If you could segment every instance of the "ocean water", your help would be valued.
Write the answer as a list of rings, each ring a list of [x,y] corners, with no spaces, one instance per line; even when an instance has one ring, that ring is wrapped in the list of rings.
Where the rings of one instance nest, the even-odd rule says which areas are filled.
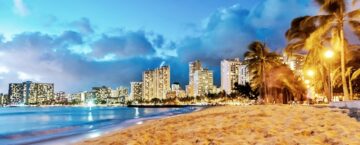
[[[103,107],[5,107],[0,109],[0,144],[67,144],[73,141],[77,141],[81,139],[96,137],[107,131],[123,128],[132,125],[141,124],[144,120],[186,113],[202,109],[199,107],[167,108],[155,108]]]

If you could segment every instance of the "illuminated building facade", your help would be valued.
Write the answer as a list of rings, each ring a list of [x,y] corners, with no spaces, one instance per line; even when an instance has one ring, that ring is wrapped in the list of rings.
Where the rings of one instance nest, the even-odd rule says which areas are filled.
[[[128,95],[129,91],[128,93],[128,88],[120,86],[121,87],[116,88],[116,89],[111,91],[111,95],[109,99],[110,99],[109,102],[110,100],[112,104],[115,103],[125,103],[128,99],[129,93]]]
[[[250,82],[250,74],[248,68],[248,66],[244,64],[243,64],[239,66],[239,75],[238,80],[239,78],[238,83],[241,85],[245,85],[245,84]]]
[[[296,75],[301,76],[302,74],[303,67],[305,60],[305,56],[301,54],[300,54],[295,53],[290,56],[291,55],[286,55],[285,53],[284,58],[284,63],[288,65],[290,68],[290,69],[294,71]]]
[[[56,93],[55,94],[55,101],[58,102],[66,102],[67,100],[65,92],[61,91]]]
[[[11,104],[38,104],[44,104],[48,103],[49,100],[54,99],[54,84],[52,83],[36,83],[29,81],[21,83],[10,83],[9,86],[9,95]]]
[[[226,59],[221,61],[221,88],[228,94],[234,92],[235,84],[236,83],[238,83],[240,79],[239,80],[240,74],[240,69],[241,63],[239,58],[234,58],[236,59]]]
[[[109,87],[104,86],[100,87],[93,87],[91,92],[95,98],[97,104],[106,104],[109,98],[110,99],[111,99],[111,95],[112,89]]]
[[[186,87],[186,92],[188,96],[195,96],[194,87],[194,77],[195,71],[201,70],[203,69],[202,66],[201,62],[199,60],[195,60],[195,61],[189,63],[189,83]]]
[[[194,73],[194,96],[202,96],[207,94],[208,93],[212,93],[216,87],[213,84],[213,72],[211,70],[205,69],[201,69],[203,70],[196,70]]]
[[[152,70],[145,71],[143,74],[143,98],[146,100],[150,100],[154,98],[164,99],[166,98],[166,94],[170,89],[170,67],[168,66],[162,66],[162,67]]]
[[[183,91],[179,83],[177,82],[176,82],[172,84],[171,87],[171,92],[176,92],[175,93],[175,96],[179,98],[186,97],[186,93],[184,89]],[[169,94],[172,95],[171,93]],[[168,94],[167,97],[168,99]]]
[[[142,100],[143,92],[143,82],[132,82],[130,83],[131,87],[131,91],[130,96],[131,99],[136,101],[138,100]]]

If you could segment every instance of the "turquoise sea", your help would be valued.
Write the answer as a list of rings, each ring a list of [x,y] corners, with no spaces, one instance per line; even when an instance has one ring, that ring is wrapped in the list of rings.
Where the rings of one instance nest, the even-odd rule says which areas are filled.
[[[4,107],[0,109],[0,143],[2,144],[68,144],[82,139],[96,137],[104,133],[129,126],[143,123],[145,120],[158,118],[180,114],[187,113],[201,109],[201,107],[162,108],[148,108],[126,107]]]

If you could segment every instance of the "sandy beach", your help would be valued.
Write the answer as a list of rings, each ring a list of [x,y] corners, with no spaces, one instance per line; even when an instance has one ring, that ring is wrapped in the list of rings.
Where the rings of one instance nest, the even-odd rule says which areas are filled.
[[[109,144],[113,145],[132,144],[130,145],[144,144],[150,145],[161,144],[175,144],[179,145],[194,144],[275,144],[283,145],[286,144],[292,145],[297,144],[356,144],[360,144],[360,123],[353,118],[348,117],[346,110],[331,108],[318,108],[307,106],[273,105],[262,106],[261,104],[254,106],[231,106],[215,107],[192,113],[157,120],[153,120],[115,132],[92,139],[76,143],[82,145],[96,144],[103,145]]]

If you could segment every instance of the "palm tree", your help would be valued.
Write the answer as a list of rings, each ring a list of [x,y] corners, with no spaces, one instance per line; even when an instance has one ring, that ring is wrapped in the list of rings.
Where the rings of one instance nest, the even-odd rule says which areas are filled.
[[[267,74],[267,78],[272,78],[267,81],[268,85],[269,86],[267,86],[271,94],[273,101],[277,103],[286,103],[293,100],[300,101],[305,101],[304,97],[306,93],[306,89],[304,84],[300,77],[296,76],[294,72],[290,69],[288,65],[284,64],[278,64],[280,65],[276,65],[272,66],[271,70]]]
[[[160,102],[161,104],[161,99],[157,98],[153,98],[149,101],[155,105],[159,104]]]
[[[261,99],[264,99],[267,103],[269,100],[269,98],[267,98],[267,83],[266,74],[269,69],[272,65],[276,65],[281,63],[279,55],[275,53],[269,51],[269,49],[264,45],[266,44],[257,41],[252,43],[248,46],[248,51],[244,54],[245,60],[245,61],[248,65],[251,78],[251,84],[253,89],[255,89],[259,88],[260,94]]]
[[[345,101],[349,99],[349,92],[346,76],[346,59],[345,55],[347,48],[346,39],[344,35],[344,25],[349,24],[357,36],[360,38],[360,22],[357,20],[360,16],[360,9],[355,9],[351,11],[347,11],[349,1],[341,0],[315,0],[320,6],[323,14],[314,16],[307,16],[296,19],[292,22],[295,26],[290,29],[286,34],[288,41],[290,42],[287,48],[288,52],[290,52],[293,50],[310,49],[309,54],[311,53],[311,50],[322,50],[318,48],[325,48],[324,41],[330,42],[331,47],[340,52],[340,61],[341,79]],[[317,54],[310,58],[319,58],[319,55]],[[353,0],[353,7],[355,4],[357,0]],[[294,43],[288,40],[296,40]],[[296,39],[296,38],[301,38],[297,40]]]
[[[353,89],[354,91],[353,86],[353,81],[357,79],[360,75],[360,68],[355,69],[351,66],[346,68],[348,69],[347,70],[345,74],[348,80],[349,90],[349,95],[350,99],[353,99]],[[339,82],[341,81],[341,77],[339,73],[338,73],[340,69],[341,68],[337,68],[334,72],[334,76],[332,76],[332,78],[335,82]],[[336,85],[334,84],[335,87],[339,87],[341,85]]]

